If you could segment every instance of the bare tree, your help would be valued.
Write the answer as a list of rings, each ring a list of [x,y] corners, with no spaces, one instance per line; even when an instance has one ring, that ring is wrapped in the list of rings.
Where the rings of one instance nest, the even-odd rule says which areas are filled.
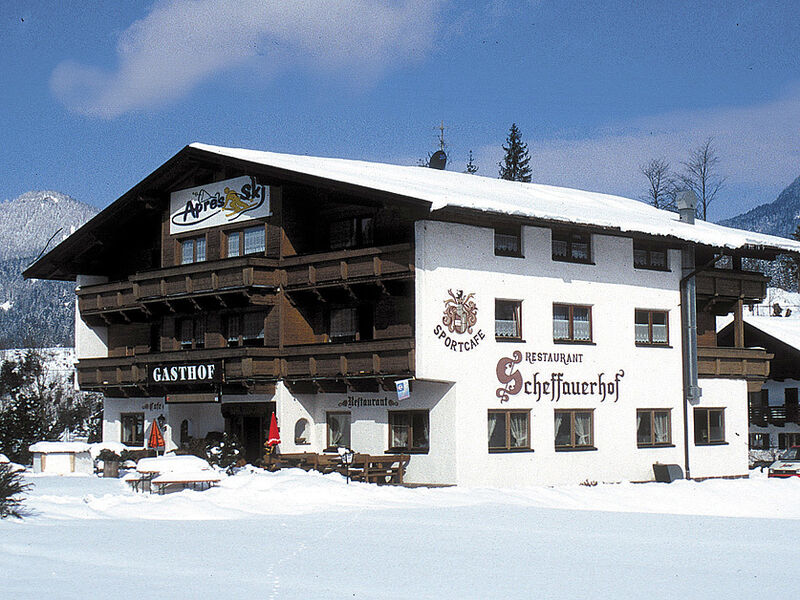
[[[651,160],[647,163],[639,167],[640,172],[648,179],[649,186],[646,194],[642,196],[642,199],[656,208],[663,209],[674,209],[677,189],[675,177],[671,171],[669,163],[663,158]]]
[[[724,185],[725,179],[716,173],[719,159],[713,146],[713,137],[708,137],[698,148],[690,152],[690,160],[684,163],[685,172],[680,178],[684,185],[694,191],[699,200],[698,211],[700,219],[707,220],[708,208]]]

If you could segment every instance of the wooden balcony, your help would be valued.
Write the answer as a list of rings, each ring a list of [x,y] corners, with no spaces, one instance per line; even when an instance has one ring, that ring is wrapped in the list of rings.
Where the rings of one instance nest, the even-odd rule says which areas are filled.
[[[745,379],[754,384],[754,391],[760,389],[762,382],[769,376],[770,362],[773,356],[762,349],[752,348],[712,347],[698,347],[698,373],[700,378],[720,378]]]
[[[783,427],[787,423],[796,423],[800,424],[800,409],[795,405],[781,405],[777,406],[749,406],[749,418],[751,424],[764,427],[768,425],[773,425]]]
[[[719,314],[727,314],[735,303],[740,299],[746,304],[759,303],[766,295],[767,284],[770,279],[761,273],[729,269],[706,269],[696,275],[696,285],[698,306],[709,307],[716,307],[714,311]]]
[[[414,338],[401,338],[337,344],[321,344],[287,347],[283,349],[262,347],[244,347],[149,353],[123,357],[81,359],[77,367],[79,384],[82,390],[99,391],[112,396],[159,396],[168,393],[169,389],[148,382],[148,364],[165,366],[208,361],[223,361],[223,389],[232,393],[256,386],[273,386],[278,379],[307,387],[309,392],[319,391],[324,384],[343,386],[351,380],[359,382],[368,379],[375,387],[380,382],[412,376],[414,371]],[[195,386],[196,391],[201,391],[202,386]]]
[[[280,262],[285,274],[285,285],[288,292],[317,291],[328,288],[349,288],[361,286],[384,286],[387,282],[414,278],[414,259],[413,246],[408,243],[388,246],[349,250],[344,250],[285,258]]]
[[[280,275],[277,269],[277,261],[260,257],[245,257],[241,258],[187,264],[133,275],[127,281],[81,286],[77,291],[79,311],[86,320],[121,321],[145,320],[154,312],[172,312],[178,307],[183,306],[191,310],[205,308],[224,308],[231,304],[238,305],[252,303],[269,304],[280,283]]]

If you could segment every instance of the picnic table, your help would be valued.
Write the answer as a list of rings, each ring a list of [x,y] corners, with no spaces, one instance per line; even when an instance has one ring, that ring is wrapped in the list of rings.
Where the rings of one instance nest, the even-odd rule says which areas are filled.
[[[350,478],[357,481],[382,484],[388,483],[403,484],[403,474],[411,456],[403,454],[381,455],[373,455],[356,453],[349,467]],[[342,462],[339,454],[321,454],[310,452],[302,453],[270,454],[265,457],[266,468],[270,470],[277,470],[283,468],[300,468],[307,471],[315,470],[324,474],[335,472],[345,474],[348,470]]]
[[[164,494],[170,486],[182,489],[206,489],[216,484],[221,480],[221,476],[211,468],[207,461],[195,456],[187,455],[144,458],[138,461],[135,472],[128,473],[123,479],[136,491],[149,491]]]

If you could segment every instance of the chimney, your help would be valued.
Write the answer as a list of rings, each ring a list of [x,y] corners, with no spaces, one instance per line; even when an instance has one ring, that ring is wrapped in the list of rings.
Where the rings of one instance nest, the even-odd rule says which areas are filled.
[[[696,208],[698,199],[695,193],[691,189],[686,189],[679,194],[676,200],[676,203],[680,217],[680,221],[690,224],[694,224]]]

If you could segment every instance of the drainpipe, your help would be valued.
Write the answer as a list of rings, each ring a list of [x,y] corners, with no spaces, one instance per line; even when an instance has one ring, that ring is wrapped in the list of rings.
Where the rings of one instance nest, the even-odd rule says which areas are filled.
[[[680,282],[682,334],[682,349],[684,444],[685,478],[690,479],[689,437],[688,414],[689,405],[697,403],[701,395],[701,391],[698,385],[697,327],[695,265],[695,247],[694,243],[688,243],[682,249],[682,278]],[[681,221],[690,224],[694,224],[697,196],[690,190],[686,190],[678,196],[677,203]]]

